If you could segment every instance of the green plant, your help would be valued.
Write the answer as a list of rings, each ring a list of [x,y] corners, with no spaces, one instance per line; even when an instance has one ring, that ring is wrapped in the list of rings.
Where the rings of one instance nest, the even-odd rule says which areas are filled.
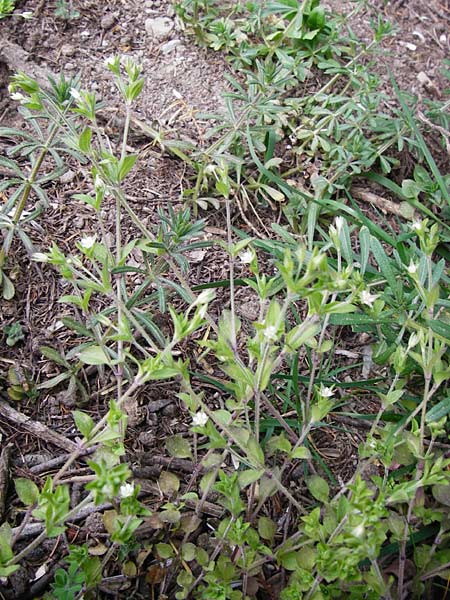
[[[97,231],[78,240],[71,252],[54,245],[34,254],[34,261],[57,268],[70,290],[59,301],[76,310],[77,318],[66,318],[64,324],[84,339],[65,354],[44,346],[40,351],[64,370],[47,387],[66,381],[76,387],[85,368],[96,367],[100,382],[111,374],[115,384],[103,417],[96,423],[89,413],[75,410],[72,417],[82,438],[64,465],[40,487],[23,478],[15,480],[17,496],[46,529],[16,555],[9,525],[0,528],[0,575],[6,576],[46,537],[60,536],[72,514],[88,504],[113,503],[108,518],[109,547],[102,562],[89,560],[87,547],[71,548],[66,570],[58,570],[51,591],[57,597],[82,594],[99,583],[105,566],[115,553],[125,558],[133,547],[133,534],[150,511],[140,501],[125,457],[126,402],[151,381],[172,381],[190,427],[165,439],[169,456],[196,462],[186,489],[175,474],[164,470],[158,481],[161,498],[153,517],[159,533],[149,553],[154,561],[171,565],[158,590],[162,597],[240,600],[274,572],[284,575],[281,599],[430,597],[437,578],[446,579],[448,567],[450,461],[447,456],[450,364],[450,321],[445,246],[448,224],[432,210],[448,198],[448,179],[439,172],[412,109],[394,83],[401,109],[387,116],[370,67],[371,54],[390,27],[381,21],[374,23],[373,43],[361,48],[352,32],[341,39],[342,21],[324,11],[317,1],[222,6],[207,0],[179,3],[178,13],[201,42],[228,51],[242,78],[231,78],[225,113],[208,132],[209,146],[176,154],[189,165],[192,180],[183,197],[194,209],[159,211],[159,225],[147,228],[128,202],[122,184],[139,159],[127,147],[132,107],[144,84],[140,69],[132,60],[113,57],[107,61],[126,110],[123,132],[117,152],[96,121],[99,105],[94,94],[74,86],[56,116],[64,122],[64,144],[91,169],[91,192],[73,197],[91,208]],[[211,244],[200,239],[206,223],[195,214],[212,206],[224,207],[227,236],[214,242],[229,259],[228,279],[190,286],[188,252]],[[388,188],[426,218],[389,225],[367,217],[352,198],[353,177],[363,174]],[[346,418],[365,423],[354,470],[345,482],[335,477],[316,447],[316,436],[325,431],[345,431]],[[338,345],[354,334],[370,341],[370,366],[377,376],[353,375],[364,363],[341,364]],[[92,473],[79,504],[71,508],[66,476],[73,461],[85,450],[95,450],[88,463]],[[418,165],[400,187],[388,178],[396,161],[385,152],[406,145],[417,153]],[[237,286],[254,297],[256,318],[246,326],[237,314]],[[254,237],[231,225],[234,206],[253,212],[264,235],[249,221]],[[110,237],[101,209],[108,201],[115,210],[115,233]],[[314,72],[321,82],[309,95],[294,93]],[[280,223],[265,224],[259,215],[260,206],[280,212]],[[202,523],[213,543],[204,547],[193,534]],[[216,289],[225,288],[227,301],[211,311]],[[163,332],[153,318],[160,312],[168,313],[169,325]],[[209,521],[203,510],[209,498],[214,500],[215,517]],[[122,216],[130,218],[135,232],[125,239]],[[19,79],[16,85],[31,87],[38,104],[44,91]],[[187,342],[197,345],[201,354],[186,355]],[[408,576],[408,561],[414,562],[415,572]],[[361,409],[370,400],[376,411]],[[310,178],[298,179],[309,168]]]
[[[63,74],[58,82],[49,77],[49,89],[40,88],[38,83],[23,73],[19,73],[12,78],[9,88],[12,99],[20,104],[20,113],[31,126],[30,130],[0,127],[0,136],[20,141],[8,151],[8,157],[0,157],[0,164],[11,172],[11,177],[4,179],[0,185],[0,191],[10,193],[0,212],[0,229],[5,232],[0,254],[0,282],[4,299],[11,299],[14,294],[14,285],[5,272],[8,257],[14,239],[17,234],[29,253],[34,252],[34,246],[25,228],[27,223],[34,221],[48,204],[48,200],[45,187],[58,179],[66,170],[61,152],[81,158],[80,154],[68,147],[61,140],[68,128],[72,127],[69,121],[69,114],[73,99],[70,93],[70,89],[76,89],[77,79],[66,80]],[[20,157],[24,157],[30,162],[31,170],[30,175],[22,166]],[[34,200],[34,206],[29,204]]]
[[[13,12],[15,8],[15,4],[14,0],[0,0],[0,19],[2,19],[8,16]]]
[[[24,339],[24,333],[21,324],[18,322],[14,322],[4,327],[4,333],[6,336],[6,342],[8,346],[13,346],[20,341]]]
[[[69,21],[79,19],[80,15],[79,11],[74,9],[72,0],[57,0],[55,12],[55,16],[59,17],[65,21]]]

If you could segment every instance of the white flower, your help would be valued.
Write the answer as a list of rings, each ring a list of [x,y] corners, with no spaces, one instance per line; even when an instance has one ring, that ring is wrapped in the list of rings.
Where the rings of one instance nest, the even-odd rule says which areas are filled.
[[[373,303],[379,296],[380,295],[375,294],[371,294],[369,291],[365,290],[363,291],[362,291],[360,295],[360,299],[362,303],[368,305],[366,306],[372,307]]]
[[[252,262],[253,258],[253,253],[251,249],[247,249],[239,254],[239,257],[242,263],[246,264],[250,264]]]
[[[108,67],[110,66],[114,66],[116,62],[117,58],[113,55],[108,57],[107,57],[104,64]]]
[[[418,333],[415,332],[411,334],[411,335],[408,342],[408,349],[410,349],[416,346],[420,341],[421,337]]]
[[[87,236],[81,239],[79,243],[80,243],[81,247],[85,249],[91,249],[94,245],[96,241],[96,236],[94,235],[92,236]]]
[[[277,339],[277,327],[273,325],[272,325],[265,327],[263,334],[265,339],[269,341],[276,341]]]
[[[135,488],[134,483],[126,483],[122,484],[119,491],[119,495],[121,498],[125,498],[130,497],[133,495]]]
[[[411,261],[409,266],[407,268],[408,272],[413,275],[414,274],[417,272],[417,265],[415,264]]]
[[[422,227],[422,221],[419,221],[419,220],[412,223],[411,228],[415,231],[419,231]]]
[[[333,396],[335,392],[334,391],[332,388],[328,387],[326,387],[322,385],[320,389],[320,395],[325,398],[329,398]]]
[[[361,538],[364,535],[365,529],[364,525],[362,523],[360,524],[354,528],[353,528],[352,532],[353,536],[357,538]]]
[[[78,101],[81,100],[81,93],[77,89],[72,87],[70,90],[70,94],[74,100]]]
[[[37,252],[32,255],[32,260],[36,262],[48,262],[49,260],[49,256],[48,258],[47,254]]]
[[[25,101],[25,97],[22,93],[18,92],[15,92],[10,94],[11,99],[17,101],[22,102],[24,99]]]
[[[201,411],[200,411],[194,415],[192,421],[193,425],[195,426],[204,427],[208,421],[208,416],[205,412]]]
[[[100,191],[104,191],[106,188],[106,184],[98,174],[96,174],[94,181],[94,186],[96,190]]]
[[[336,229],[339,235],[344,225],[345,221],[343,217],[342,216],[338,216],[337,218],[336,216],[335,223]]]

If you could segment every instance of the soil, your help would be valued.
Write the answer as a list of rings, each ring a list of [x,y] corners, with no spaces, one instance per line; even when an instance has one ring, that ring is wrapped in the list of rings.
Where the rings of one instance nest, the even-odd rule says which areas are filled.
[[[113,130],[121,116],[117,96],[103,61],[113,54],[126,54],[142,65],[146,82],[135,115],[154,128],[163,127],[171,136],[202,145],[209,123],[201,113],[220,114],[229,66],[221,54],[196,47],[177,24],[172,5],[164,0],[73,1],[72,8],[80,14],[75,20],[55,16],[55,2],[28,0],[18,2],[16,12],[33,11],[35,17],[27,22],[15,16],[0,22],[0,39],[24,50],[24,55],[7,55],[0,48],[0,126],[21,126],[16,106],[7,93],[8,76],[18,66],[41,78],[45,72],[64,72],[67,78],[79,74],[84,89],[94,90],[105,102],[104,114],[108,126]],[[54,269],[29,262],[25,248],[17,243],[10,266],[17,295],[10,301],[0,301],[0,332],[15,321],[21,323],[25,338],[13,347],[7,347],[5,334],[0,349],[0,376],[5,382],[10,367],[27,382],[41,383],[60,372],[57,366],[43,356],[39,348],[45,344],[66,352],[80,341],[65,328],[60,319],[73,313],[56,300],[67,291]],[[446,84],[440,70],[450,48],[450,6],[447,0],[376,1],[356,20],[348,22],[358,36],[370,41],[370,20],[381,14],[392,22],[396,32],[383,44],[383,54],[377,66],[387,90],[391,85],[385,68],[389,66],[400,87],[424,98],[439,99]],[[185,414],[175,395],[178,389],[170,382],[148,385],[127,408],[130,418],[126,444],[128,462],[133,466],[135,479],[142,481],[148,507],[155,508],[162,502],[154,484],[162,470],[169,468],[187,479],[195,465],[167,457],[163,443],[167,436],[186,431]],[[150,140],[134,129],[129,143],[142,156],[125,189],[133,208],[145,223],[158,222],[158,208],[181,208],[181,194],[187,184],[184,164],[155,147],[149,147]],[[90,191],[86,172],[74,167],[64,181],[48,186],[50,205],[29,233],[37,249],[46,250],[55,239],[65,251],[74,247],[74,241],[92,232],[91,212],[83,205],[73,200],[71,195]],[[71,525],[68,533],[38,549],[23,569],[0,586],[1,598],[36,598],[44,592],[69,543],[85,541],[99,545],[105,538],[103,522],[96,513]],[[89,402],[63,389],[47,390],[13,405],[16,410],[72,441],[76,435],[70,410],[80,406],[96,419],[103,415],[110,381],[99,381],[94,374],[85,382],[89,392]],[[66,451],[4,417],[0,410],[0,432],[3,446],[12,444],[11,475],[30,477],[41,484],[45,475],[54,473],[59,466],[51,462]],[[347,480],[356,466],[358,445],[364,431],[348,420],[334,429],[317,430],[310,441],[338,484]],[[112,568],[101,586],[103,597],[155,597],[160,574],[128,580],[119,577],[120,570]],[[218,247],[192,257],[190,285],[227,278],[227,262]],[[341,365],[361,358],[369,341],[344,330],[339,344]],[[209,237],[226,237],[223,209],[204,213]],[[352,409],[362,405],[365,412],[376,412],[379,406],[373,397],[342,396]],[[22,516],[10,485],[6,513],[9,522],[20,524]],[[252,298],[238,289],[238,313],[251,324]],[[234,224],[253,235],[248,222],[255,224],[254,215],[235,211]],[[167,34],[159,38],[150,30],[149,19],[166,18]],[[213,407],[221,405],[216,391],[199,381],[195,381]],[[140,530],[140,540],[149,543],[156,539],[159,525]],[[327,4],[346,15],[355,3],[328,0]],[[78,462],[70,476],[85,475],[84,462]],[[35,574],[45,555],[48,573]],[[0,154],[5,154],[10,142],[0,137]],[[280,216],[268,214],[260,217],[268,224]],[[216,301],[223,306],[229,300],[224,292]],[[76,500],[79,488],[71,486],[72,501]],[[191,356],[198,352],[189,346],[184,350]],[[295,473],[291,477],[298,481],[301,474]],[[0,170],[0,179],[8,175]]]

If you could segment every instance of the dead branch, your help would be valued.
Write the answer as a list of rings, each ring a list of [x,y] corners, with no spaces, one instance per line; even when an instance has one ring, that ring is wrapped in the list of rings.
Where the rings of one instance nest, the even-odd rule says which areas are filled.
[[[64,449],[67,453],[71,453],[79,449],[77,444],[64,436],[52,430],[43,424],[34,420],[13,408],[5,402],[0,399],[0,416],[4,417],[10,422],[22,429],[44,441],[58,447]]]
[[[352,196],[355,198],[374,205],[375,206],[385,213],[390,213],[402,218],[414,218],[414,214],[410,215],[405,215],[405,209],[403,204],[398,204],[361,188],[352,187],[351,192]]]
[[[7,444],[3,449],[0,456],[0,523],[2,523],[4,519],[5,511],[7,490],[9,481],[10,455],[11,457],[12,444]]]

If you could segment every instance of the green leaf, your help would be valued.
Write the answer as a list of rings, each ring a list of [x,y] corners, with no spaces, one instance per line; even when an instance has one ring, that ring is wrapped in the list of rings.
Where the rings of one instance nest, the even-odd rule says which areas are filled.
[[[253,469],[248,469],[244,471],[241,471],[238,475],[238,479],[240,488],[243,489],[256,481],[264,474],[264,469],[255,470]]]
[[[171,456],[179,458],[192,458],[192,453],[189,441],[181,436],[179,433],[166,439],[165,445],[168,452]]]
[[[422,191],[421,187],[413,180],[407,179],[403,180],[401,188],[403,195],[407,198],[417,198]]]
[[[109,360],[104,351],[100,346],[91,346],[79,352],[79,360],[84,363],[90,365],[100,365],[109,364]]]
[[[258,532],[261,538],[269,541],[273,541],[276,531],[276,524],[272,519],[263,516],[258,519]]]
[[[429,323],[430,328],[437,334],[441,336],[450,342],[450,324],[444,322],[440,320],[430,320]]]
[[[138,157],[138,154],[131,154],[126,156],[120,161],[119,166],[119,174],[118,174],[120,183],[124,179],[131,170],[135,164]]]
[[[298,563],[297,556],[298,558],[298,553],[294,551],[289,551],[291,552],[286,552],[278,556],[278,560],[284,569],[290,571],[294,571],[298,570]]]
[[[95,425],[93,419],[87,414],[81,411],[74,410],[72,414],[76,425],[81,434],[87,439],[89,439],[91,433]]]
[[[363,226],[360,230],[359,234],[360,246],[360,269],[361,275],[364,275],[368,264],[370,245],[370,233],[367,227]]]
[[[9,278],[8,278],[4,272],[2,272],[1,274],[0,272],[1,277],[2,289],[2,295],[5,300],[10,300],[14,297],[15,293],[15,289],[13,284]]]
[[[308,489],[312,496],[317,500],[323,503],[327,503],[329,499],[329,486],[325,479],[317,475],[313,475],[307,479],[306,482]]]
[[[156,549],[158,554],[162,559],[166,559],[170,558],[174,556],[174,551],[171,545],[164,543],[159,543],[157,544],[156,545]]]
[[[450,413],[450,396],[438,403],[427,411],[426,416],[426,422],[429,423],[434,422],[439,420],[443,417]]]
[[[379,267],[381,272],[386,279],[389,285],[396,294],[398,289],[397,281],[391,266],[391,261],[387,256],[380,242],[376,237],[372,237],[371,242],[371,249],[374,257]]]
[[[67,367],[68,363],[64,358],[58,351],[51,347],[45,346],[41,346],[39,349],[42,355],[52,361],[62,366]]]
[[[432,494],[435,499],[442,504],[446,506],[450,506],[450,485],[439,485],[441,484],[432,486]]]
[[[181,548],[181,553],[182,559],[188,562],[192,561],[196,557],[196,553],[197,549],[195,545],[195,544],[188,542],[184,544],[183,544]]]
[[[311,454],[308,448],[307,448],[303,446],[296,448],[291,454],[291,458],[294,459],[309,459],[311,458]]]
[[[27,506],[31,506],[35,504],[39,497],[39,489],[35,483],[30,480],[26,478],[18,478],[14,480],[16,492],[21,502]]]
[[[80,150],[83,152],[88,152],[90,148],[91,145],[92,131],[90,127],[86,127],[83,131],[79,137],[79,142],[78,142]]]
[[[77,320],[70,317],[63,317],[61,320],[64,325],[68,328],[74,331],[79,334],[89,338],[93,338],[94,336],[92,331],[84,326],[84,325]]]
[[[174,474],[167,471],[163,471],[159,477],[158,484],[162,492],[167,496],[173,496],[179,490],[180,486],[180,481],[178,477]]]

